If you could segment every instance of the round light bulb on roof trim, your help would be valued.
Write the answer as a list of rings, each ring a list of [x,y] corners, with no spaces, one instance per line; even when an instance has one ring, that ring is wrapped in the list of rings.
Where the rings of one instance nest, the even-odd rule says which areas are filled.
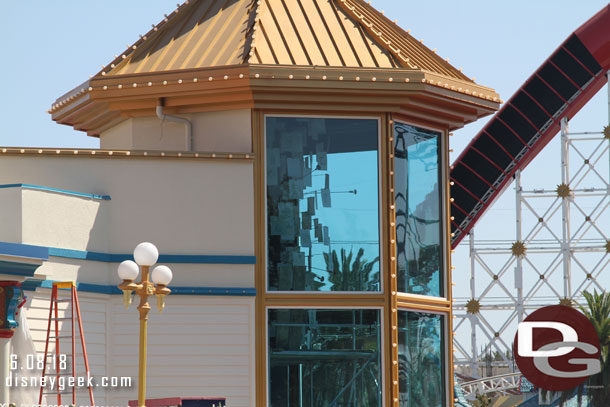
[[[120,279],[124,280],[133,281],[138,277],[139,273],[139,267],[134,261],[130,260],[125,260],[119,264],[117,271]]]
[[[149,242],[144,242],[137,245],[133,253],[136,263],[142,266],[152,266],[157,262],[159,255],[158,248],[157,250],[156,246]]]
[[[171,281],[173,276],[170,268],[164,265],[159,265],[154,268],[152,272],[151,277],[152,281],[156,284],[163,285],[168,285]]]

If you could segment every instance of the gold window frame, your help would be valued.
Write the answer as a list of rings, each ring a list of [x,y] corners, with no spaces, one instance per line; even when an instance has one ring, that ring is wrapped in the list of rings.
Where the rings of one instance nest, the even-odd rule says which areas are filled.
[[[252,109],[252,146],[255,159],[253,177],[254,186],[255,252],[257,260],[255,268],[255,285],[257,292],[255,303],[255,340],[256,406],[268,406],[267,387],[268,380],[267,329],[267,309],[273,308],[379,308],[381,313],[382,341],[382,398],[384,406],[399,407],[397,310],[402,309],[446,315],[446,361],[447,406],[451,405],[454,396],[453,387],[453,362],[452,297],[450,243],[450,210],[448,169],[449,149],[449,133],[447,129],[429,127],[429,123],[418,122],[410,118],[390,113],[367,113],[324,110],[298,110]],[[379,145],[380,197],[380,267],[381,293],[345,293],[267,292],[267,264],[265,150],[265,119],[267,115],[271,116],[349,118],[378,118],[380,139]],[[393,152],[394,120],[439,132],[441,136],[441,158],[442,172],[441,181],[444,227],[443,256],[445,297],[430,297],[397,292],[396,263],[396,221],[394,197],[394,171]]]

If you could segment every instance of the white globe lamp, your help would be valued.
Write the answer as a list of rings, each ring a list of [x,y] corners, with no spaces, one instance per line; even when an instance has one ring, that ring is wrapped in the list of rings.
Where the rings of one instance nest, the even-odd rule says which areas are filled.
[[[158,250],[155,245],[149,242],[144,242],[139,244],[138,244],[134,250],[134,258],[136,263],[141,266],[151,266],[155,264],[158,260],[159,254]]]
[[[151,275],[152,281],[156,284],[166,286],[171,282],[173,276],[170,268],[163,265],[159,265],[154,268]]]
[[[129,287],[138,276],[139,274],[139,267],[134,261],[130,260],[125,260],[119,264],[117,271],[119,278],[123,280],[123,284],[121,286]],[[132,291],[128,289],[123,289],[123,302],[127,310],[132,301]]]
[[[159,265],[154,268],[152,272],[151,277],[152,281],[157,285],[156,293],[157,297],[157,303],[160,314],[163,311],[165,304],[164,300],[167,292],[170,291],[165,287],[172,281],[172,272],[170,268],[163,265]]]
[[[125,260],[119,264],[117,272],[120,279],[127,281],[132,281],[136,279],[139,274],[139,267],[134,261],[130,260]]]

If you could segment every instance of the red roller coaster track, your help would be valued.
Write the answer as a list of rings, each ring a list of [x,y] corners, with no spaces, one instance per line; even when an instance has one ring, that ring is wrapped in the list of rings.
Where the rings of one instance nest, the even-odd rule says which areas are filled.
[[[607,81],[606,73],[610,70],[610,4],[591,18],[567,38],[504,105],[470,143],[453,164],[450,177],[452,181],[451,194],[453,200],[451,208],[452,247],[457,246],[485,211],[509,184],[517,170],[525,168],[559,131],[561,118],[574,116],[598,91]]]

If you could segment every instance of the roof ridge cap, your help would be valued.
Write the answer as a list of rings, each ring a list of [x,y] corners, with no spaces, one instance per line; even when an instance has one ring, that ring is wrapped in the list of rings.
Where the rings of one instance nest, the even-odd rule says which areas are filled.
[[[254,15],[254,21],[251,28],[247,30],[246,35],[246,42],[245,46],[247,46],[249,40],[249,50],[244,53],[244,64],[252,64],[252,59],[256,51],[256,35],[259,28],[260,17],[262,4],[261,5],[261,0],[255,0],[251,9],[250,13]]]
[[[350,3],[355,3],[366,10],[379,20],[379,23],[384,23],[386,29],[398,36],[406,36],[421,44],[424,49],[434,54],[433,59],[437,59],[436,64],[449,66],[444,68],[450,71],[454,71],[454,75],[465,81],[474,82],[473,80],[449,63],[448,60],[444,60],[436,54],[435,50],[431,50],[423,44],[423,41],[418,41],[410,34],[410,30],[406,31],[398,25],[397,21],[392,21],[383,13],[378,10],[369,3],[363,0],[335,0],[339,5],[343,5],[343,9],[355,18],[360,21],[367,31],[371,31],[379,39],[378,44],[389,51],[394,57],[407,64],[407,68],[418,69],[423,70],[423,68],[413,63],[408,57],[404,56],[399,48],[391,47],[392,41],[386,40],[382,37],[383,33],[378,26],[379,33],[374,29],[375,21],[371,21],[367,25],[364,20],[364,16],[357,13],[355,5],[350,5]]]
[[[391,42],[383,40],[380,34],[373,29],[373,24],[371,21],[368,25],[364,20],[364,15],[361,15],[356,12],[355,6],[349,5],[347,0],[330,0],[337,3],[340,8],[355,20],[358,24],[362,25],[365,31],[369,33],[374,40],[377,36],[378,40],[374,42],[387,51],[401,64],[403,68],[414,69],[419,69],[416,65],[412,64],[409,59],[401,54],[400,50],[395,49],[391,46]],[[382,15],[384,14],[379,13],[372,5],[370,8],[376,13]],[[364,3],[361,5],[367,7]]]

